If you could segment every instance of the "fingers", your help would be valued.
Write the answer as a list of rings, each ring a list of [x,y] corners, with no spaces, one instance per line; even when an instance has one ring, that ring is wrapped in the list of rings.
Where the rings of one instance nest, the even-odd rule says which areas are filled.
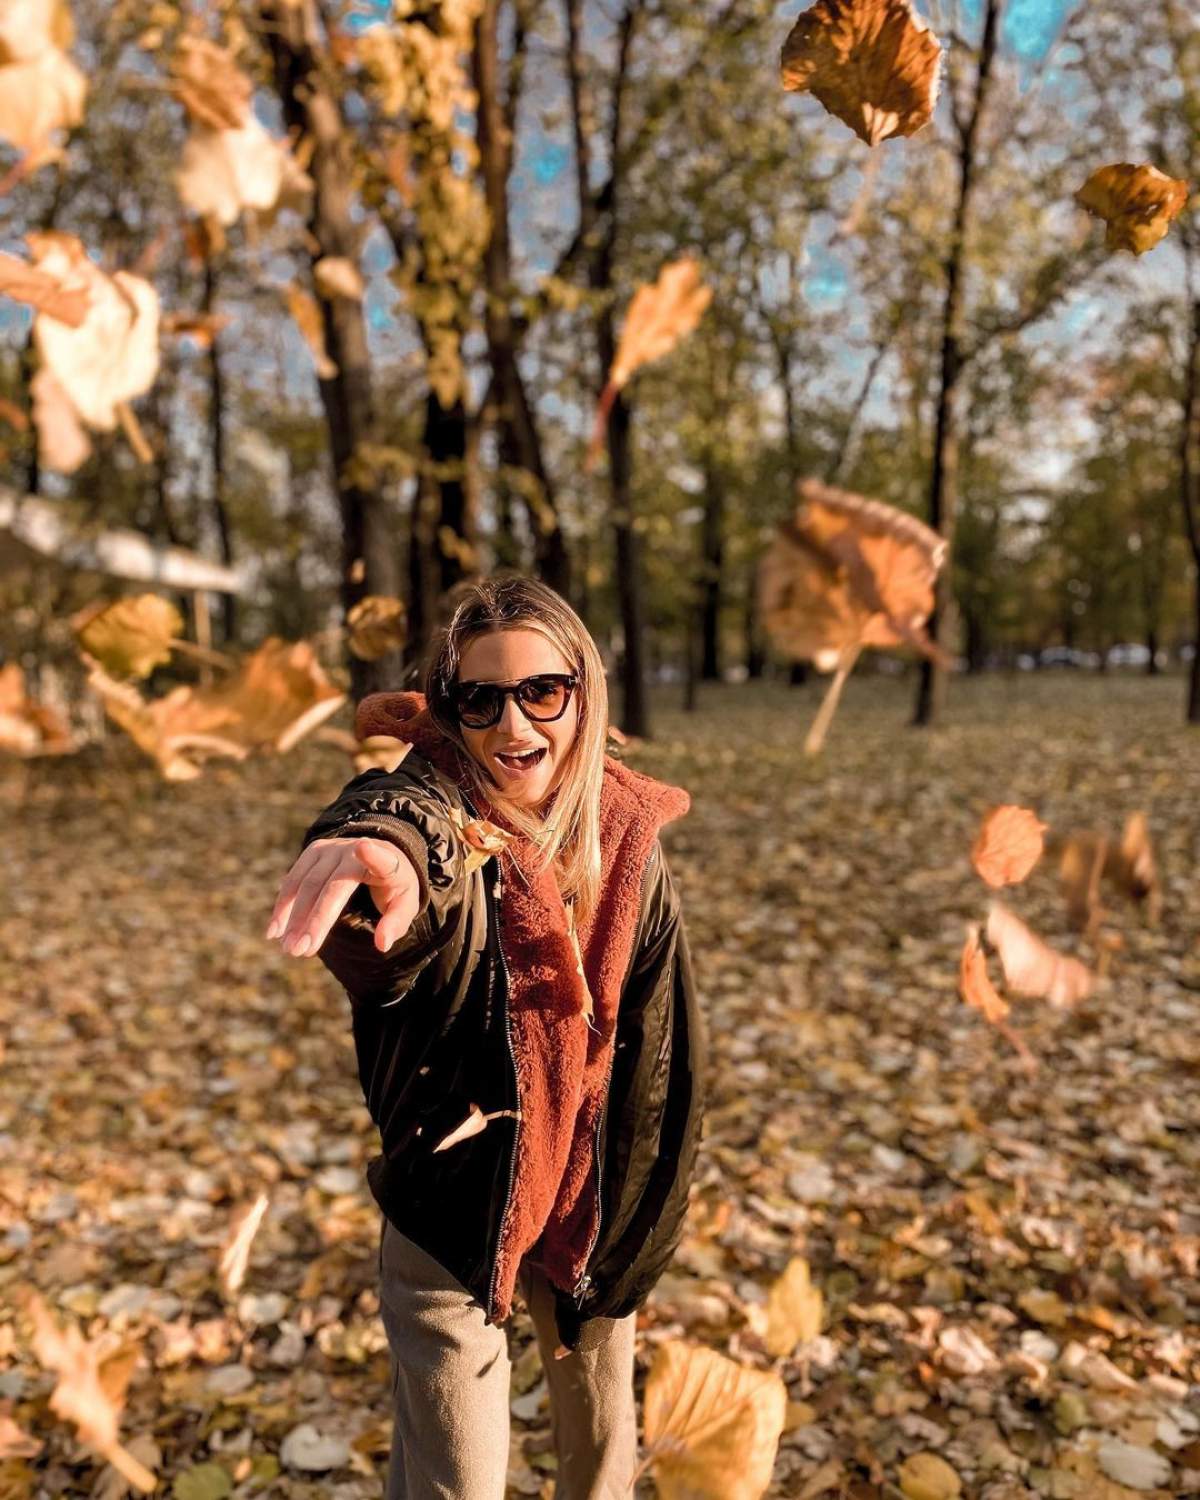
[[[393,944],[407,933],[416,916],[419,902],[419,890],[415,878],[397,889],[388,902],[376,925],[374,944],[378,950],[386,953]]]
[[[265,935],[268,940],[278,937],[287,927],[296,897],[304,877],[321,857],[320,849],[329,842],[318,840],[309,846],[299,855],[282,880]]]
[[[356,841],[353,846],[354,856],[365,871],[365,882],[372,885],[385,884],[399,875],[408,862],[404,854],[394,846],[377,839],[365,838]]]

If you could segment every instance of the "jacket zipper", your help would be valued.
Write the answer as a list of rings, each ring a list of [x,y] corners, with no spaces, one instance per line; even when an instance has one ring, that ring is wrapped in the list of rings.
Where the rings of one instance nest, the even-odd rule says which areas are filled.
[[[502,944],[499,927],[499,900],[502,893],[502,874],[498,859],[496,879],[493,889],[493,896],[496,901],[496,933],[497,949],[504,978],[503,1012],[505,1035],[517,1093],[517,1113],[510,1156],[507,1188],[498,1226],[496,1252],[494,1256],[488,1296],[488,1316],[495,1320],[495,1292],[500,1243],[513,1189],[517,1151],[521,1122],[519,1077],[509,1021],[508,1003],[510,975]]]

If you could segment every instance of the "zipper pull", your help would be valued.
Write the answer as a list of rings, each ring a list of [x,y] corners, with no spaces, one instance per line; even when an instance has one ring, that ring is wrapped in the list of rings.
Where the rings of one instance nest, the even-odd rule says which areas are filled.
[[[581,1303],[586,1293],[590,1288],[592,1284],[592,1279],[591,1275],[585,1272],[576,1284],[573,1293],[574,1299],[577,1303]]]

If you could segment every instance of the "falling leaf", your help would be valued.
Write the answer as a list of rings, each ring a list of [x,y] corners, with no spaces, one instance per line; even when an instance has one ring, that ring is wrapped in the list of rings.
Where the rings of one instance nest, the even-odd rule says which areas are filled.
[[[44,271],[15,256],[0,252],[0,293],[74,327],[79,327],[86,318],[89,300],[87,287],[83,280],[77,279],[74,284],[64,284],[63,280]]]
[[[598,457],[609,413],[617,395],[637,370],[672,351],[680,341],[695,329],[712,299],[712,289],[700,283],[700,265],[692,257],[683,257],[664,266],[655,282],[638,288],[629,307],[618,348],[599,402],[589,455],[589,463],[594,463]]]
[[[42,312],[34,320],[34,341],[40,356],[84,424],[96,431],[113,431],[119,420],[119,406],[145,393],[153,383],[159,367],[159,306],[157,293],[147,280],[119,270],[110,277],[91,261],[80,241],[71,235],[42,231],[28,237],[36,266],[67,289],[85,288],[89,305],[83,322],[75,327]]]
[[[326,298],[342,297],[361,302],[365,289],[363,279],[358,267],[346,256],[324,256],[313,265],[314,280],[319,293]]]
[[[230,1297],[235,1296],[242,1284],[246,1273],[251,1246],[261,1224],[269,1203],[267,1195],[261,1193],[253,1204],[243,1211],[234,1222],[230,1235],[222,1249],[219,1265],[219,1272],[222,1286]]]
[[[520,1110],[503,1109],[484,1114],[477,1104],[471,1103],[467,1116],[432,1148],[432,1152],[439,1152],[482,1132],[490,1121],[502,1117],[520,1119]]]
[[[955,1470],[936,1454],[925,1452],[912,1455],[900,1466],[899,1477],[900,1490],[907,1500],[956,1500],[962,1493],[961,1479]]]
[[[1106,837],[1090,833],[1075,833],[1065,840],[1061,851],[1059,872],[1067,904],[1068,922],[1078,930],[1093,932],[1104,914],[1100,899],[1101,881],[1108,855],[1108,841]]]
[[[173,311],[163,315],[160,321],[160,330],[165,335],[190,339],[202,348],[206,349],[211,347],[217,335],[233,322],[230,315],[222,313],[190,312]]]
[[[40,1363],[59,1377],[49,1401],[52,1412],[75,1425],[81,1439],[98,1452],[145,1494],[156,1488],[156,1477],[118,1443],[118,1423],[131,1368],[125,1348],[115,1350],[103,1340],[86,1341],[77,1328],[60,1329],[39,1295],[31,1293],[25,1305],[34,1327],[32,1347]],[[105,1377],[104,1360],[118,1354],[119,1366]]]
[[[769,1352],[776,1357],[790,1357],[798,1344],[809,1342],[819,1335],[823,1313],[822,1292],[811,1284],[809,1263],[802,1257],[793,1257],[782,1274],[771,1287],[766,1304],[766,1325],[764,1343]]]
[[[110,604],[93,605],[78,613],[71,622],[79,643],[109,671],[119,677],[144,678],[158,665],[168,662],[171,656],[171,642],[182,633],[184,622],[179,610],[169,599],[153,593],[120,599]]]
[[[959,993],[965,1003],[978,1010],[990,1024],[997,1025],[1005,1021],[1010,1013],[1010,1006],[996,991],[987,972],[986,959],[980,944],[978,925],[971,925],[960,959]]]
[[[911,136],[931,120],[939,90],[942,50],[938,41],[907,0],[820,0],[798,17],[782,48],[781,75],[785,91],[811,91],[820,103],[872,147],[891,136]]]
[[[971,861],[976,871],[989,886],[997,888],[1024,881],[1043,853],[1045,827],[1030,810],[1015,806],[1004,805],[995,808],[985,817],[971,851]]]
[[[660,1500],[759,1500],[769,1487],[786,1411],[787,1391],[778,1375],[741,1365],[709,1349],[670,1339],[659,1347],[646,1382],[643,1430],[646,1449],[653,1454],[655,1480]]]
[[[45,468],[66,474],[75,472],[92,453],[92,443],[75,407],[49,368],[43,365],[35,374],[30,384],[31,407],[37,435],[39,462]]]
[[[799,485],[801,501],[792,519],[780,526],[774,544],[761,561],[759,584],[764,624],[777,647],[789,658],[811,660],[827,670],[845,647],[891,648],[907,643],[927,655],[935,651],[923,628],[933,607],[935,579],[946,557],[946,541],[917,519],[886,504],[842,491],[810,478]]]
[[[1080,961],[1055,952],[998,901],[990,909],[986,930],[988,942],[998,951],[1007,987],[1018,994],[1034,998],[1044,998],[1057,1008],[1071,1008],[1090,995],[1094,987],[1094,976]]]
[[[9,661],[0,667],[0,751],[24,757],[67,753],[77,748],[69,724],[50,708],[35,702],[27,696],[23,671],[17,662]]]
[[[1093,173],[1075,195],[1075,201],[1090,213],[1105,220],[1107,225],[1106,244],[1110,249],[1124,249],[1140,256],[1160,242],[1187,202],[1189,191],[1187,183],[1170,177],[1150,164],[1117,163],[1103,167]]]
[[[366,595],[355,603],[347,613],[348,643],[350,651],[361,660],[379,661],[386,655],[403,647],[407,637],[407,611],[403,601],[395,597],[379,595]]]
[[[181,37],[171,58],[170,69],[172,90],[187,110],[191,120],[215,130],[235,129],[242,124],[250,110],[253,96],[253,84],[250,78],[238,68],[230,51],[206,38],[187,34]]]
[[[318,302],[307,292],[293,282],[286,290],[285,296],[289,312],[309,347],[314,359],[317,375],[322,379],[332,379],[338,374],[337,365],[329,358],[325,343],[323,318]]]
[[[45,1445],[42,1441],[34,1438],[17,1425],[10,1417],[0,1414],[0,1461],[16,1458],[35,1457]]]
[[[1139,811],[1130,815],[1124,827],[1120,844],[1111,863],[1113,875],[1126,894],[1145,904],[1149,921],[1156,924],[1161,914],[1161,887],[1145,814]]]
[[[27,170],[55,159],[60,153],[58,142],[65,132],[81,123],[87,91],[87,78],[65,53],[73,40],[71,13],[66,0],[11,0],[0,9],[0,137],[27,154]]]
[[[464,852],[464,871],[469,874],[492,858],[501,855],[514,836],[512,833],[485,819],[470,819],[462,807],[452,807],[450,817],[458,832]]]

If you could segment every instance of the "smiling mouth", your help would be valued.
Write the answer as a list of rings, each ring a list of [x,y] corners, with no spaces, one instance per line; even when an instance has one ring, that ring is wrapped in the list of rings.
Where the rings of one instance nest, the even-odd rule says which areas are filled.
[[[495,758],[507,769],[518,772],[528,772],[541,763],[547,752],[544,746],[528,752],[518,754],[497,752]]]

